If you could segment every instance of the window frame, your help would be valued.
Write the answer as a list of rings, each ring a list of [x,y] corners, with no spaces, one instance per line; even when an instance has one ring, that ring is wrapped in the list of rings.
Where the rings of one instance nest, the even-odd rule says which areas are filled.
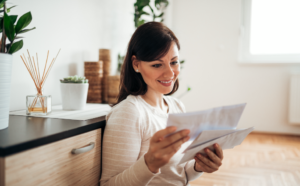
[[[276,63],[287,64],[291,63],[294,64],[299,64],[300,62],[300,51],[299,54],[286,54],[270,55],[266,54],[254,55],[250,53],[250,35],[251,25],[250,27],[251,19],[251,8],[252,0],[242,0],[241,18],[240,31],[239,48],[239,52],[238,61],[241,63],[256,63],[261,64],[259,63],[268,64]]]

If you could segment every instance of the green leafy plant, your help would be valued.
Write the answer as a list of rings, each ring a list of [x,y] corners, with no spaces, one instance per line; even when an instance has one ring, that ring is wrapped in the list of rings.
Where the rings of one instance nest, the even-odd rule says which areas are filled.
[[[18,35],[23,34],[34,29],[36,28],[34,27],[30,29],[25,29],[30,23],[32,21],[32,17],[31,12],[28,12],[23,15],[17,20],[18,15],[10,15],[6,14],[9,13],[11,9],[15,7],[15,6],[9,7],[11,8],[6,8],[6,1],[8,0],[0,0],[0,13],[3,13],[3,16],[0,16],[0,33],[2,32],[1,42],[0,47],[0,52],[3,53],[7,53],[12,54],[16,52],[22,48],[23,46],[23,40],[15,41],[22,38],[24,38]],[[11,43],[6,44],[6,39],[7,37],[10,42]]]
[[[123,64],[125,56],[120,56],[122,55],[118,54],[118,65],[117,70],[120,74],[121,70],[121,68]]]
[[[168,0],[154,0],[154,2],[155,6],[153,8],[150,4],[150,0],[136,0],[136,2],[134,4],[135,13],[134,14],[134,18],[135,26],[136,28],[146,22],[146,20],[142,19],[141,16],[143,15],[147,15],[152,17],[152,21],[157,21],[163,22],[163,18],[162,18],[164,14],[163,10],[167,7],[169,3]],[[145,7],[149,7],[151,11],[151,13],[147,12],[143,10]],[[156,15],[154,10],[156,10],[160,12],[158,15]]]
[[[84,77],[82,77],[75,75],[76,76],[72,76],[64,78],[59,81],[62,83],[88,83],[88,79],[87,79]]]

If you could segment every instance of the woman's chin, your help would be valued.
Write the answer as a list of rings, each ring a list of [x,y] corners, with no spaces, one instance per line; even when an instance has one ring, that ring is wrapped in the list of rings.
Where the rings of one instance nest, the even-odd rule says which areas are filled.
[[[165,88],[159,92],[163,93],[161,94],[168,94],[173,90],[173,86],[170,88]]]

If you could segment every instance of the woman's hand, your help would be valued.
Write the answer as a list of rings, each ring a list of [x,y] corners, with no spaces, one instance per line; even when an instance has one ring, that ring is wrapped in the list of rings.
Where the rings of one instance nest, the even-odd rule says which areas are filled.
[[[194,158],[196,160],[194,169],[199,172],[204,172],[211,173],[217,171],[222,164],[223,156],[223,151],[221,147],[216,143],[214,146],[216,153],[216,154],[207,148],[206,147],[205,151],[207,155],[205,156],[199,153],[198,152]]]
[[[154,134],[150,140],[150,144],[148,152],[144,155],[145,160],[148,167],[151,172],[155,173],[159,172],[159,168],[167,164],[172,157],[180,148],[183,143],[189,140],[190,137],[187,135],[191,132],[188,129],[182,130],[175,133],[165,138],[163,137],[165,136],[176,131],[176,127],[172,126],[159,131]]]

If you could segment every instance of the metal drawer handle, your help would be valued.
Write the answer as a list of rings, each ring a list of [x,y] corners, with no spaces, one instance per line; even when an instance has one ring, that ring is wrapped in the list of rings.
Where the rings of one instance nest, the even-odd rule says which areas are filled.
[[[73,155],[74,154],[79,154],[87,152],[93,149],[95,145],[95,144],[96,143],[92,142],[90,143],[88,144],[90,145],[81,148],[75,149],[74,149],[71,151]]]

